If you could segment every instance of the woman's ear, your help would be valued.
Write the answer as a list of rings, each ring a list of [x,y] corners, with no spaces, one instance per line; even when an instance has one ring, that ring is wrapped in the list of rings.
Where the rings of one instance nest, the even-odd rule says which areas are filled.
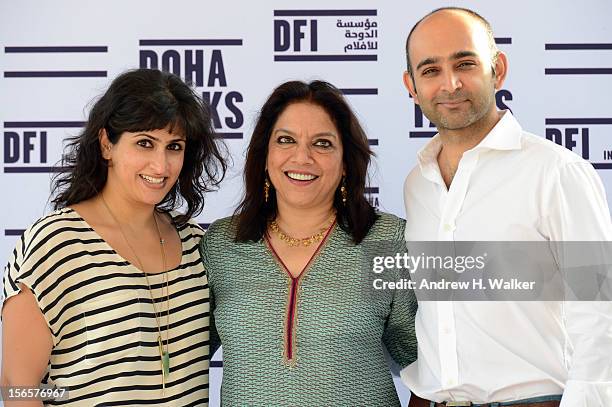
[[[112,156],[111,151],[112,153],[112,144],[108,137],[107,130],[103,128],[98,131],[100,132],[99,133],[98,138],[100,147],[102,154],[102,158],[109,161],[111,160]]]

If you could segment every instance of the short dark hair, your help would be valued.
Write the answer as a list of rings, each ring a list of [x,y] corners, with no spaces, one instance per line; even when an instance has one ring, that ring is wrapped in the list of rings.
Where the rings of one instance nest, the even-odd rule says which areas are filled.
[[[480,22],[485,28],[487,32],[490,47],[492,54],[492,65],[494,69],[497,58],[498,51],[491,24],[486,19],[476,12],[470,9],[459,7],[443,7],[434,10],[424,16],[413,26],[408,35],[406,40],[405,49],[407,65],[407,70],[414,83],[414,73],[411,66],[411,61],[409,51],[410,40],[415,29],[428,17],[440,11],[457,11],[466,13]]]
[[[348,194],[345,205],[338,187],[333,202],[339,226],[351,235],[353,242],[360,243],[367,234],[377,217],[374,209],[365,197],[368,164],[374,153],[370,150],[367,137],[357,118],[344,98],[341,91],[329,83],[317,80],[309,83],[294,81],[283,83],[274,90],[261,109],[247,152],[244,174],[245,190],[243,199],[235,211],[236,227],[236,242],[260,241],[266,232],[268,223],[277,216],[276,194],[273,186],[270,187],[268,203],[265,202],[263,189],[266,176],[265,168],[269,141],[274,126],[278,118],[288,105],[300,102],[312,103],[321,107],[327,112],[339,131],[343,146],[343,160],[346,170],[345,183]]]
[[[157,206],[158,210],[172,210],[186,203],[186,213],[174,219],[179,226],[202,211],[204,203],[203,193],[214,189],[223,179],[227,166],[215,139],[209,108],[198,95],[177,76],[170,73],[146,69],[136,69],[121,74],[113,81],[108,89],[93,105],[84,129],[79,135],[69,138],[61,162],[62,170],[53,179],[52,186],[53,206],[57,209],[89,199],[101,192],[107,180],[108,162],[102,156],[99,140],[100,130],[105,129],[111,143],[117,143],[123,132],[149,131],[169,127],[170,132],[180,132],[186,139],[184,162],[177,182]]]

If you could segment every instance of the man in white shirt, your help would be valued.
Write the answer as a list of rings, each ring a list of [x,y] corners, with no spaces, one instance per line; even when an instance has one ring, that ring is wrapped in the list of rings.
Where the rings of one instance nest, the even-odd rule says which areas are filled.
[[[413,27],[406,44],[408,69],[404,74],[404,84],[427,118],[437,126],[439,133],[418,153],[418,164],[407,177],[404,189],[407,219],[406,241],[612,241],[612,224],[603,186],[593,167],[575,154],[540,137],[524,132],[510,111],[498,112],[495,103],[495,90],[501,88],[507,73],[507,57],[497,49],[489,23],[473,11],[457,8],[443,8],[428,14]],[[545,302],[424,301],[419,303],[416,326],[419,348],[418,361],[401,371],[402,381],[413,391],[409,406],[461,405],[563,407],[612,406],[612,302],[551,301]]]

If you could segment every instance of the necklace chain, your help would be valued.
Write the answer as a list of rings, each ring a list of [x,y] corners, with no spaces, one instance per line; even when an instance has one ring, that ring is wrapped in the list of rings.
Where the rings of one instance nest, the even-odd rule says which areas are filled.
[[[154,210],[153,217],[159,240],[162,259],[162,271],[164,278],[166,289],[166,301],[167,305],[166,320],[166,332],[165,351],[163,344],[161,330],[161,326],[158,315],[157,309],[153,295],[151,285],[146,272],[139,257],[129,241],[120,223],[117,219],[104,198],[103,194],[99,194],[106,209],[117,226],[126,244],[132,253],[138,264],[139,269],[143,272],[146,282],[154,311],[154,315],[158,332],[158,342],[161,361],[162,377],[162,388],[165,393],[165,387],[166,375],[169,374],[169,322],[170,306],[169,279],[166,270],[167,266],[166,262],[165,245],[165,241],[162,237],[155,211]]]
[[[275,233],[281,241],[291,247],[297,247],[299,246],[308,247],[315,243],[320,242],[325,236],[327,232],[332,225],[335,219],[335,213],[327,223],[325,227],[321,228],[318,232],[308,237],[302,238],[296,238],[289,235],[281,229],[276,220],[271,221],[269,226],[271,231]]]

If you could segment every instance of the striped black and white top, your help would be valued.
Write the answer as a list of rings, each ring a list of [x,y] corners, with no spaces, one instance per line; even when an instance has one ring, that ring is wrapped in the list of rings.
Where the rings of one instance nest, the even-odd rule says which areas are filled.
[[[170,321],[169,336],[170,372],[164,393],[162,387],[157,325],[154,316],[154,308],[143,272],[118,255],[73,209],[65,208],[45,216],[26,230],[18,242],[4,273],[4,301],[19,292],[18,284],[22,283],[32,290],[52,334],[53,348],[47,372],[41,383],[68,389],[69,400],[49,401],[46,405],[87,406],[208,406],[209,335],[209,289],[198,249],[203,232],[194,221],[177,228],[182,244],[182,258],[180,266],[167,272],[170,290]],[[148,275],[160,320],[164,344],[166,336],[166,310],[165,281],[163,273]]]

